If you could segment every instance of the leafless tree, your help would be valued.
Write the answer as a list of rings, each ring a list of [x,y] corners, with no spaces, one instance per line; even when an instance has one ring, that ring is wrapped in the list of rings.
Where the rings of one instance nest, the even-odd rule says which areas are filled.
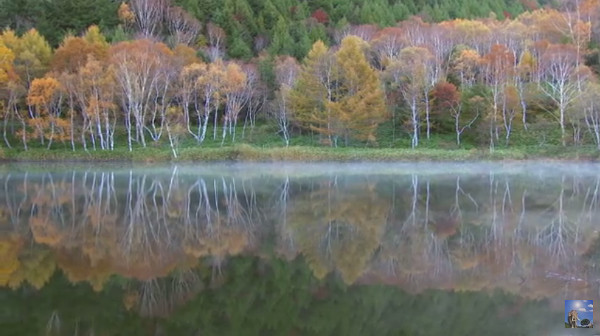
[[[136,22],[141,34],[145,37],[153,37],[158,30],[167,10],[168,0],[130,0],[130,6],[136,18]]]
[[[225,34],[224,30],[211,22],[209,22],[206,27],[206,32],[209,42],[208,51],[207,49],[209,59],[213,62],[217,60],[222,58],[224,54]]]
[[[199,21],[192,16],[179,6],[175,6],[168,9],[166,17],[168,29],[173,37],[175,44],[182,44],[189,45],[195,42],[201,29],[201,25]]]

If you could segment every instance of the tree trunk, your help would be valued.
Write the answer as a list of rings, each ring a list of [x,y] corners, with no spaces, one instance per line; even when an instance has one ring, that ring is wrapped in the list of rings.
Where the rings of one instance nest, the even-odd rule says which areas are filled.
[[[411,103],[412,120],[413,128],[413,132],[411,144],[411,148],[413,149],[418,146],[418,114],[417,116],[418,111],[417,110],[416,99],[417,98],[413,97]]]

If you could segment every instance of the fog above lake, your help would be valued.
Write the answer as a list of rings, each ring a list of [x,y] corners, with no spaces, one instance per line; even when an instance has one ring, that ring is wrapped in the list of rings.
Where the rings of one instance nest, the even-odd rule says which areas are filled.
[[[390,164],[284,163],[234,163],[132,167],[125,165],[46,165],[24,164],[0,166],[0,208],[3,250],[0,284],[18,290],[30,286],[43,291],[59,271],[73,284],[88,284],[98,292],[114,285],[115,275],[129,283],[124,304],[145,316],[168,316],[202,293],[203,288],[218,288],[236,272],[239,258],[258,260],[272,266],[275,260],[304,265],[315,282],[335,280],[353,288],[383,285],[414,295],[426,295],[428,290],[491,293],[497,290],[528,301],[545,300],[553,313],[543,320],[557,319],[560,326],[563,299],[575,298],[592,299],[598,296],[600,281],[600,246],[598,220],[600,200],[600,165],[584,163],[437,163],[423,162]],[[179,285],[177,293],[159,284],[170,279]],[[180,298],[167,304],[157,297]]]
[[[120,173],[132,170],[137,173],[156,173],[171,174],[175,168],[179,174],[188,174],[195,175],[216,174],[226,176],[234,175],[238,177],[245,177],[265,175],[270,176],[277,176],[288,175],[294,177],[329,175],[382,175],[391,174],[402,175],[407,174],[432,175],[449,173],[454,174],[526,174],[541,176],[563,173],[570,175],[597,175],[600,164],[587,162],[579,162],[575,163],[563,162],[518,161],[514,162],[429,162],[374,163],[340,163],[334,162],[312,163],[279,162],[273,163],[233,162],[209,163],[186,163],[167,165],[136,163],[49,163],[21,163],[0,165],[0,172],[63,172],[71,170],[94,172],[99,171]]]

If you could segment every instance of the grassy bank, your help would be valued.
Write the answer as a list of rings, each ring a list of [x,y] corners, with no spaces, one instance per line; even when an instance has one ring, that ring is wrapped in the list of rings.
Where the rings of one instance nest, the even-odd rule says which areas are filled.
[[[191,162],[238,161],[265,162],[276,161],[306,161],[310,162],[329,161],[347,162],[356,161],[386,162],[393,161],[458,161],[481,160],[533,160],[538,159],[565,160],[600,161],[600,152],[592,145],[562,147],[557,137],[548,137],[549,141],[542,145],[534,141],[534,132],[528,133],[529,138],[517,132],[514,138],[514,145],[506,146],[499,145],[493,153],[486,146],[480,147],[466,137],[461,147],[456,146],[454,134],[435,135],[428,139],[422,139],[417,150],[410,149],[410,137],[404,133],[394,133],[387,122],[381,126],[379,130],[377,147],[368,147],[362,142],[352,141],[345,147],[334,148],[322,145],[314,134],[303,134],[292,137],[289,147],[284,147],[282,139],[277,134],[277,129],[270,125],[258,125],[244,133],[242,127],[237,130],[238,137],[234,145],[229,138],[222,147],[220,135],[213,138],[211,131],[202,145],[187,137],[181,141],[177,159],[174,158],[166,138],[157,143],[149,142],[148,147],[135,146],[132,152],[127,150],[125,132],[121,129],[115,142],[117,146],[113,151],[90,150],[86,152],[80,145],[73,152],[67,143],[55,143],[50,150],[43,147],[36,141],[29,142],[29,150],[25,151],[20,143],[20,139],[9,139],[14,148],[0,147],[0,159],[11,162],[46,162],[67,161],[90,162]]]
[[[339,148],[304,146],[278,147],[262,147],[245,144],[220,147],[200,147],[196,146],[181,148],[177,159],[174,159],[170,149],[166,147],[144,148],[137,148],[130,152],[125,148],[120,148],[113,151],[91,151],[60,149],[49,150],[38,148],[34,148],[27,151],[20,149],[1,149],[0,156],[3,160],[11,162],[56,161],[111,162],[184,162],[241,161],[260,162],[283,161],[306,161],[310,162],[329,161],[349,162],[358,161],[386,162],[393,161],[458,161],[481,160],[525,160],[540,159],[596,161],[600,160],[600,152],[593,147],[563,148],[558,146],[538,147],[518,147],[507,149],[499,149],[492,152],[488,150],[474,149],[446,149],[424,148],[415,149],[391,148]]]

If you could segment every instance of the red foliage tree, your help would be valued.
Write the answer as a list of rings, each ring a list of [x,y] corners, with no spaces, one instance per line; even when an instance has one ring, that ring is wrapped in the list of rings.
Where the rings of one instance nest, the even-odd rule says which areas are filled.
[[[319,8],[312,13],[311,17],[315,19],[316,21],[320,23],[325,24],[328,22],[329,18],[327,12],[326,13],[323,9]]]

